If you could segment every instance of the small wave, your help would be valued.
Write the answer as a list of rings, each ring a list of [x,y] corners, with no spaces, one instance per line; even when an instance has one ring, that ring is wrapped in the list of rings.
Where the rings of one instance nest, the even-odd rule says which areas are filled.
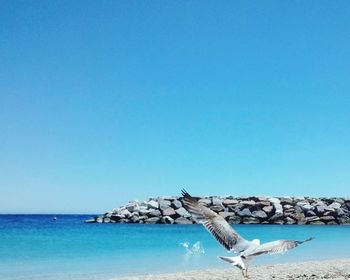
[[[206,253],[205,252],[204,248],[201,242],[199,241],[196,242],[191,246],[190,242],[186,242],[188,241],[179,244],[186,249],[186,254],[197,255],[202,254]]]

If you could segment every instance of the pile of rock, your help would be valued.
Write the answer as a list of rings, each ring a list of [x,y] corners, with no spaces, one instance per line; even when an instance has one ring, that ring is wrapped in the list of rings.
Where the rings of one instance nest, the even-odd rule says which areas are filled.
[[[316,224],[320,225],[329,224],[350,224],[350,198],[323,198],[301,197],[234,197],[230,196],[228,197],[204,197],[199,200],[200,203],[206,206],[223,217],[231,224]],[[159,197],[157,198],[151,198],[146,201],[133,201],[121,207],[108,212],[103,215],[88,220],[85,222],[100,223],[135,223],[158,224],[191,224],[195,223],[191,215],[184,207],[180,197]]]

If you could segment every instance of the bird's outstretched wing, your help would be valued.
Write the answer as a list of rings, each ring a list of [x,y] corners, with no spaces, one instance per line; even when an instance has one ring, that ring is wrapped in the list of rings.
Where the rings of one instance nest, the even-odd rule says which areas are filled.
[[[256,248],[248,252],[248,251],[243,253],[243,257],[247,258],[250,257],[258,256],[264,254],[281,254],[291,249],[292,249],[305,242],[313,240],[315,238],[310,238],[303,241],[289,240],[279,240],[266,243],[262,244]]]
[[[217,214],[213,211],[207,207],[199,203],[197,198],[192,197],[187,191],[183,190],[182,189],[183,201],[185,207],[196,221],[203,224],[208,231],[212,234],[219,243],[223,245],[226,249],[230,251],[232,250],[238,253],[243,251],[250,246],[250,242],[241,237],[226,221],[223,217]]]

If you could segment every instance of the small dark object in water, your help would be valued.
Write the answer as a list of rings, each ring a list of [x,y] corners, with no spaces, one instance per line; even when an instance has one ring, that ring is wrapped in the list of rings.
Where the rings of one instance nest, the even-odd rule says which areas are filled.
[[[56,215],[55,217],[54,215],[53,220],[56,221],[57,219]]]

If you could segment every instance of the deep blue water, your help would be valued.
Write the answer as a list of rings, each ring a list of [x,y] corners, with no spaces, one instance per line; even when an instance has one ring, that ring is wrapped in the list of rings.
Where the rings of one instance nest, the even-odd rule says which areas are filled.
[[[82,221],[91,216],[75,215],[58,215],[58,221],[52,221],[53,215],[0,215],[0,280],[18,280],[31,279],[35,280],[72,279],[108,279],[125,275],[190,270],[206,267],[228,267],[215,256],[229,254],[212,238],[201,225],[143,225],[121,224],[86,224]],[[303,239],[313,236],[317,239],[283,255],[265,256],[257,259],[256,263],[280,262],[350,257],[350,226],[294,226],[262,225],[237,225],[236,230],[247,239],[259,238],[263,242],[278,239]],[[205,254],[197,255],[188,255],[180,244],[185,241],[192,243],[200,240],[205,250]]]

